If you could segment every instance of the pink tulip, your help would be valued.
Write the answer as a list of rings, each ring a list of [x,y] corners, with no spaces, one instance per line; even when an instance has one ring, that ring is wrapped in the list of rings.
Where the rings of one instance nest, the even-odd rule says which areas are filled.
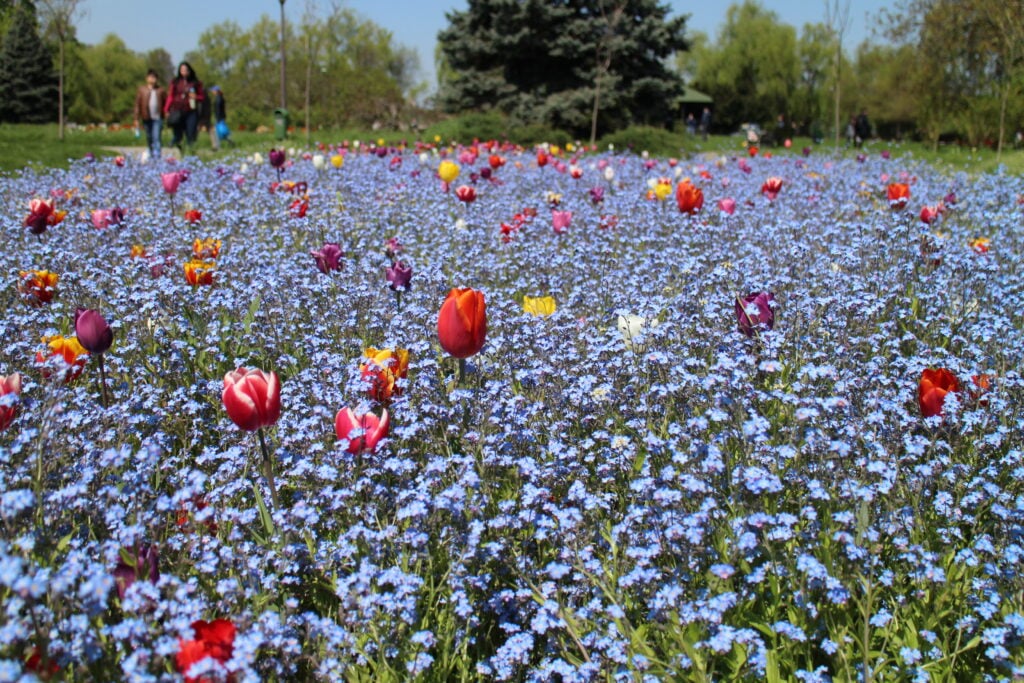
[[[736,205],[736,201],[732,198],[723,198],[719,200],[718,204],[719,210],[728,215],[733,215],[735,211]]]
[[[555,234],[562,234],[567,231],[570,225],[573,214],[571,211],[562,211],[556,210],[552,212],[552,223]]]
[[[5,377],[0,375],[0,431],[5,430],[13,421],[17,411],[17,403],[22,387],[20,373],[13,373]]]
[[[166,193],[172,195],[176,193],[182,180],[182,176],[180,172],[176,171],[175,172],[165,173],[161,175],[163,187]]]
[[[387,410],[383,410],[379,418],[372,413],[367,413],[357,416],[351,408],[345,407],[337,413],[335,424],[336,434],[339,440],[348,440],[348,452],[355,454],[366,451],[373,452],[381,439],[387,435],[389,430],[389,418]]]

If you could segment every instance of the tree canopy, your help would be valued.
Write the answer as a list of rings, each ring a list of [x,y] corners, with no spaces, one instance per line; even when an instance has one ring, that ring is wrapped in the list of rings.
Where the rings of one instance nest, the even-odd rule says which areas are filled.
[[[672,102],[683,91],[683,78],[668,66],[668,58],[687,47],[684,16],[669,17],[670,7],[653,0],[469,0],[468,10],[446,14],[449,24],[438,36],[443,62],[439,72],[443,77],[438,96],[441,107],[450,112],[499,110],[520,124],[540,123],[581,134],[590,130],[595,117],[602,133],[634,123],[662,124],[673,115]]]
[[[15,123],[36,123],[54,121],[57,117],[57,79],[50,50],[40,37],[38,21],[34,5],[30,2],[22,1],[9,8],[8,27],[0,53],[0,68],[4,75],[0,82],[0,121]]]

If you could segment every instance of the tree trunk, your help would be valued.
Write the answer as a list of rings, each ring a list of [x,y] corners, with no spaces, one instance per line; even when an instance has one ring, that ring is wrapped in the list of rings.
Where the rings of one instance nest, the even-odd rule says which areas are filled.
[[[304,109],[305,107],[305,121],[306,145],[309,146],[311,141],[310,118],[311,84],[313,56],[312,40],[307,33],[307,61]]]
[[[1005,123],[1007,106],[1009,94],[1010,86],[1005,77],[1001,95],[998,139],[997,148],[997,153],[996,158],[997,162],[1001,160],[1001,155],[1003,148],[1005,136]]]
[[[62,36],[59,42],[59,60],[58,83],[58,123],[59,121],[58,136],[60,141],[64,141],[65,135],[64,104],[64,58],[65,42]]]
[[[280,49],[281,53],[280,58],[280,108],[286,109],[286,73],[285,26],[285,14],[284,10],[285,0],[280,0]]]
[[[592,111],[591,124],[590,145],[593,147],[596,143],[596,137],[599,108],[599,103],[601,92],[601,74],[595,80],[595,93]]]

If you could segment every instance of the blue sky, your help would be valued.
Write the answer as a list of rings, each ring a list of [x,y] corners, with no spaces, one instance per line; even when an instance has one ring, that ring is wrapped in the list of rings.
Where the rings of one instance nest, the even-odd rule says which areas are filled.
[[[180,60],[186,52],[195,48],[198,35],[207,27],[230,19],[244,27],[251,26],[263,13],[278,18],[280,11],[279,0],[84,0],[85,16],[78,23],[78,39],[85,43],[96,44],[108,33],[117,33],[132,50],[144,52],[159,46],[167,49],[175,61]],[[420,77],[433,89],[435,80],[433,57],[437,32],[446,25],[445,12],[466,9],[466,0],[344,0],[343,5],[392,32],[397,42],[418,51],[421,65]],[[704,32],[715,38],[730,3],[711,0],[668,0],[675,14],[689,14],[688,30]],[[824,21],[825,0],[765,0],[762,5],[778,14],[780,20],[800,28],[804,23]],[[891,3],[884,0],[853,0],[850,4],[850,26],[846,44],[852,47],[871,35],[872,17]],[[286,0],[285,11],[287,20],[298,20],[307,5],[306,0]],[[329,6],[329,0],[318,0],[321,7]]]

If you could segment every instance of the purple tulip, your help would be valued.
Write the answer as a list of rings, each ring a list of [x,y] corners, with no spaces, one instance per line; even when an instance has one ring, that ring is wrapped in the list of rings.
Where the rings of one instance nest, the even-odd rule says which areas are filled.
[[[41,235],[46,232],[48,225],[48,216],[43,214],[31,213],[25,218],[25,225],[33,235]]]
[[[401,261],[396,261],[392,266],[386,269],[386,278],[391,288],[396,291],[404,291],[409,289],[411,279],[413,272],[411,267]]]
[[[763,329],[772,330],[774,325],[774,293],[761,291],[748,294],[743,300],[738,299],[735,303],[735,310],[740,331],[749,337],[753,337],[756,330]]]
[[[89,352],[95,354],[102,354],[109,349],[113,341],[113,333],[108,323],[99,312],[93,309],[84,309],[78,308],[75,315],[75,330],[79,343]]]
[[[812,152],[812,148],[808,146],[805,146],[802,151],[803,155],[803,156],[807,157],[808,155],[809,157]]]
[[[113,575],[119,598],[123,600],[128,589],[139,578],[155,583],[159,580],[159,554],[156,546],[145,545],[137,550],[134,567],[121,558],[113,571]]]
[[[268,152],[269,163],[276,169],[280,169],[284,166],[286,159],[285,151],[281,149],[273,148]]]
[[[311,250],[310,254],[315,259],[317,268],[323,273],[326,274],[332,271],[341,270],[341,259],[345,254],[338,243],[333,243],[329,242],[324,244],[320,250]]]
[[[943,198],[943,203],[948,207],[952,207],[956,206],[957,202],[957,198],[955,192],[951,191]]]
[[[600,186],[595,186],[589,190],[590,197],[593,204],[597,205],[602,203],[604,199],[604,188]]]

